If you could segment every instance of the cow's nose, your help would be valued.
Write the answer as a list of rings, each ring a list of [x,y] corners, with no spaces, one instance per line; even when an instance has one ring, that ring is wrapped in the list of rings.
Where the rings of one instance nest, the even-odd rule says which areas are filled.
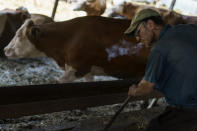
[[[7,52],[8,48],[6,46],[4,49],[4,52]]]
[[[13,49],[11,48],[5,47],[4,50],[5,55],[7,56],[11,56],[11,55],[13,51]]]
[[[4,50],[4,54],[6,52],[7,48],[5,46]]]

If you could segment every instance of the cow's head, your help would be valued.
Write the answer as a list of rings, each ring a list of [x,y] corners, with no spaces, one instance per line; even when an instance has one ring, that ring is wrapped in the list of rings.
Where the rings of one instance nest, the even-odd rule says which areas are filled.
[[[25,20],[31,17],[31,16],[28,11],[22,8],[17,8],[16,10],[10,9],[5,9],[1,11],[3,14],[7,16],[7,20],[11,27],[14,32],[23,24]]]
[[[31,17],[31,16],[27,9],[23,7],[20,7],[16,9],[15,14],[16,15],[18,15],[17,19],[19,19],[23,22],[27,19]]]
[[[35,27],[33,21],[29,19],[27,19],[23,25],[17,30],[16,34],[9,44],[4,48],[5,55],[9,58],[23,58],[28,57],[26,58],[33,57],[45,56],[45,54],[37,49],[34,44],[30,41],[28,36],[29,36],[30,34],[31,38],[35,39],[38,38],[40,32],[39,28]]]

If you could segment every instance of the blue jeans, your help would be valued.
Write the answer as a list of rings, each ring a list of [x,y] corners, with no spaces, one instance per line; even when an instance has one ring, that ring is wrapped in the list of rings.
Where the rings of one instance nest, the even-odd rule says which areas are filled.
[[[197,110],[186,110],[179,108],[167,106],[163,113],[161,114],[157,117],[151,120],[149,124],[145,130],[146,131],[197,131]]]

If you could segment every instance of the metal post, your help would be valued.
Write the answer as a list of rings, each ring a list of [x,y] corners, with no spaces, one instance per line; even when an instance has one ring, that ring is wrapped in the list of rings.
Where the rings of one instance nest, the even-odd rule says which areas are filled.
[[[55,0],[54,9],[53,7],[52,17],[51,15],[52,19],[54,19],[56,11],[58,4],[59,0]]]
[[[172,11],[176,2],[176,0],[172,0],[171,4],[169,8],[170,11]]]

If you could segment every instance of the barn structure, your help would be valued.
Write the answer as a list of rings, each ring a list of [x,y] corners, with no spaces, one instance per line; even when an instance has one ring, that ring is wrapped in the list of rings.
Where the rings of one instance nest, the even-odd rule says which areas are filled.
[[[125,20],[126,14],[123,19],[118,19],[95,16],[82,17],[69,20],[63,27],[70,27],[68,32],[78,29],[83,29],[82,34],[79,38],[73,39],[81,42],[88,41],[90,43],[95,39],[98,43],[94,44],[90,48],[86,45],[74,45],[76,50],[72,50],[73,45],[68,52],[78,52],[85,48],[87,49],[77,56],[77,62],[81,60],[80,65],[93,62],[106,68],[107,72],[109,76],[103,75],[105,70],[97,66],[88,70],[74,62],[71,64],[80,70],[77,75],[83,75],[89,71],[93,71],[87,75],[88,80],[84,77],[72,80],[62,83],[57,82],[61,78],[65,72],[60,67],[72,70],[71,74],[76,71],[68,66],[64,67],[65,65],[64,61],[49,51],[49,55],[54,59],[44,57],[47,54],[41,54],[42,57],[36,58],[9,59],[0,57],[0,130],[45,130],[50,130],[54,131],[59,130],[67,130],[74,131],[81,130],[88,131],[104,129],[116,112],[121,108],[122,104],[126,106],[119,115],[108,130],[118,131],[129,130],[142,131],[151,119],[163,111],[166,104],[162,94],[156,91],[151,94],[145,96],[128,99],[131,101],[124,101],[127,97],[128,89],[130,85],[138,83],[142,77],[147,59],[146,56],[150,51],[143,48],[140,44],[132,45],[132,51],[135,51],[134,54],[139,54],[139,61],[135,61],[137,64],[133,66],[137,71],[133,71],[134,75],[128,72],[129,66],[124,66],[120,65],[131,58],[123,57],[127,53],[133,54],[127,49],[132,42],[136,43],[136,39],[129,39],[121,34],[130,23],[130,20]],[[60,31],[61,29],[53,23],[60,0],[55,0],[51,8],[50,17],[46,17],[48,21],[36,17],[34,21],[40,21],[35,25],[28,19],[34,16],[27,11],[24,24],[20,27],[14,28],[17,37],[12,36],[15,40],[25,32],[28,32],[31,26],[38,27],[30,33],[35,34],[46,29],[52,30],[58,28]],[[170,18],[175,18],[174,23],[179,22],[193,24],[197,24],[197,18],[194,16],[180,15],[175,14]],[[105,42],[103,39],[110,43],[112,38],[120,38],[124,39],[120,42],[124,46],[113,45],[106,48],[105,52],[103,52],[103,46],[96,46],[101,42]],[[96,59],[86,59],[85,63],[82,58],[83,53],[90,56],[95,55]],[[172,12],[177,0],[172,0],[168,11]],[[88,54],[88,49],[95,49],[96,54]],[[58,31],[55,37],[64,39]],[[75,23],[79,22],[78,26],[74,26],[68,22]],[[88,77],[94,73],[101,76]],[[113,61],[116,56],[116,52],[118,55],[118,61]],[[86,2],[86,6],[97,7],[90,4]],[[96,33],[91,28],[96,25]],[[94,5],[96,0],[87,0],[89,3],[93,1]],[[4,49],[8,56],[10,50]],[[108,66],[111,60],[113,65],[118,66]],[[103,36],[96,39],[94,33],[98,36]],[[47,42],[49,43],[54,41],[47,36],[50,40]],[[118,31],[112,35],[109,32]],[[56,54],[63,52],[55,50]],[[72,0],[64,0],[67,2],[72,2]],[[102,54],[101,59],[97,54]],[[6,14],[0,12],[0,20],[2,14]],[[102,28],[104,24],[107,28]],[[5,29],[0,27],[0,31]],[[50,48],[55,49],[54,45]],[[116,28],[117,25],[122,28]],[[59,50],[64,47],[60,46]],[[92,40],[89,36],[93,36]],[[143,49],[143,53],[139,51]],[[40,54],[36,51],[36,55]],[[108,57],[105,56],[108,52]],[[12,25],[9,29],[14,27]],[[120,78],[118,76],[125,76]],[[124,70],[118,70],[120,68]],[[61,41],[60,39],[55,39]],[[71,59],[68,55],[67,57]],[[101,60],[106,59],[106,61]]]

